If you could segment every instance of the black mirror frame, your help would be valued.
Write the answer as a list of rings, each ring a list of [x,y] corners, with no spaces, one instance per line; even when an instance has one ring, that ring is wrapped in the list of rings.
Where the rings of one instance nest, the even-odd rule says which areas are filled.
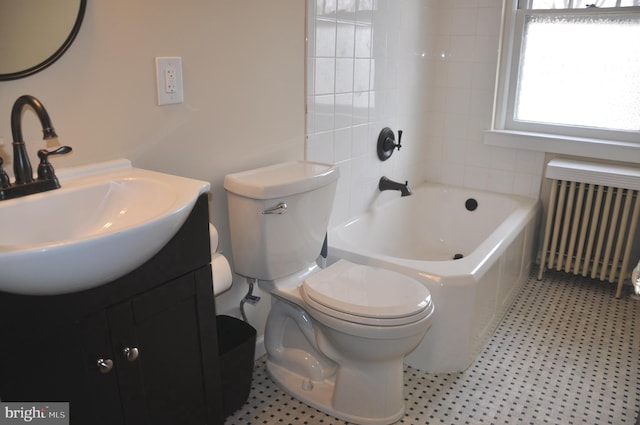
[[[87,0],[80,0],[80,5],[77,17],[69,35],[61,46],[49,57],[42,62],[34,66],[24,70],[5,74],[0,74],[0,81],[7,81],[25,78],[43,70],[51,65],[55,62],[66,52],[73,42],[78,34],[84,18],[86,8]]]

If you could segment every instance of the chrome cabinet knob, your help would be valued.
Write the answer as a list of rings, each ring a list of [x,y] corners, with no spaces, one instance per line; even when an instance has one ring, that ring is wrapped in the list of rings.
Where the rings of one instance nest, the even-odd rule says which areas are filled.
[[[97,360],[97,366],[100,373],[105,374],[109,373],[112,370],[113,366],[113,361],[110,359],[103,359],[101,358]]]
[[[138,348],[134,347],[132,348],[126,347],[123,349],[123,353],[127,361],[131,362],[135,361],[138,357],[139,356],[139,352]]]

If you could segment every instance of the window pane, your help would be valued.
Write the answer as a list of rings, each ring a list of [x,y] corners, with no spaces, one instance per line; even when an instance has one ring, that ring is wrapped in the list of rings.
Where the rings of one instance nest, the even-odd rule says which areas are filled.
[[[632,15],[622,16],[563,16],[533,15],[526,18],[514,114],[514,120],[521,121],[632,131],[640,131],[640,50],[637,45],[640,38],[640,17]]]
[[[585,8],[591,5],[594,5],[600,8],[627,7],[636,6],[640,6],[640,0],[531,0],[531,9],[558,9]]]

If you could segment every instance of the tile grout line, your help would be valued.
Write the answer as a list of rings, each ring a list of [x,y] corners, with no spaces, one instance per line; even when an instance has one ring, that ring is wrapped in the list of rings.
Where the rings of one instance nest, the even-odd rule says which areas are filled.
[[[433,375],[406,366],[404,375],[406,414],[397,424],[513,424],[517,423],[546,424],[637,424],[636,415],[640,407],[640,329],[636,324],[640,318],[640,303],[628,296],[615,300],[612,287],[601,282],[548,271],[543,280],[537,281],[533,272],[475,362],[464,372]],[[268,377],[263,359],[255,363],[251,394],[246,404],[226,420],[225,425],[246,424],[342,424],[346,423],[316,410],[284,393]]]

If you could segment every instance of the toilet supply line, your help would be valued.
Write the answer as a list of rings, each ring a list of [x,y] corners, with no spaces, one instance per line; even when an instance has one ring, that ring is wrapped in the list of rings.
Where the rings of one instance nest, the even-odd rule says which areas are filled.
[[[244,322],[249,323],[249,322],[244,309],[244,304],[247,303],[254,305],[260,301],[261,297],[253,295],[254,285],[257,279],[253,278],[247,278],[247,282],[249,286],[248,292],[245,296],[240,302],[240,306],[239,306],[242,318]]]

